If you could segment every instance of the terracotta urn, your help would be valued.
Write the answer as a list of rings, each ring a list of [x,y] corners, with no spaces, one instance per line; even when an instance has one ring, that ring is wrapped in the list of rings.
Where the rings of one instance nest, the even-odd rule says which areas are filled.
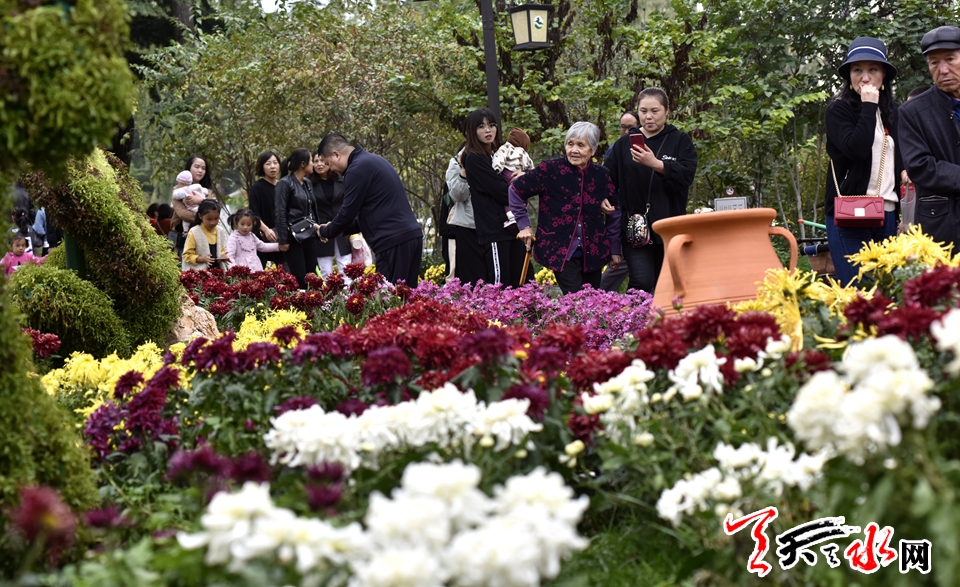
[[[783,267],[770,240],[771,234],[787,238],[790,248],[790,271],[794,270],[797,262],[798,248],[794,236],[784,228],[771,226],[777,212],[769,207],[670,217],[653,223],[652,229],[664,239],[665,258],[655,291],[653,306],[662,308],[667,314],[677,313],[672,304],[675,298],[682,299],[684,307],[731,302],[735,303],[755,298],[759,282],[763,281],[767,269]]]

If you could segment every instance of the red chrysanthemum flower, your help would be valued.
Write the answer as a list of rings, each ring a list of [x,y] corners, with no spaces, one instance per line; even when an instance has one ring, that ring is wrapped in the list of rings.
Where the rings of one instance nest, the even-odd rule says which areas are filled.
[[[271,309],[278,310],[283,310],[290,309],[291,307],[290,301],[282,295],[279,295],[272,297],[269,304]]]
[[[354,281],[352,285],[356,291],[368,297],[378,290],[378,284],[374,275],[365,275],[362,277]]]
[[[877,292],[872,299],[867,299],[858,293],[857,299],[849,303],[843,312],[851,325],[855,325],[859,324],[865,327],[869,327],[877,324],[894,304],[893,300],[885,296],[881,293]]]
[[[201,474],[216,478],[223,478],[227,476],[231,467],[231,462],[226,458],[219,455],[208,445],[204,444],[194,451],[178,450],[170,459],[167,470],[167,478],[172,481],[189,477],[195,474]]]
[[[208,311],[215,316],[221,317],[227,314],[232,308],[232,302],[223,300],[218,300],[210,304]]]
[[[457,343],[461,337],[461,333],[455,328],[444,325],[430,325],[417,330],[416,342],[411,346],[421,365],[427,369],[442,367],[450,364],[458,353]],[[397,345],[403,348],[407,345]]]
[[[279,362],[281,358],[281,352],[279,347],[273,343],[265,342],[256,342],[248,345],[246,349],[237,354],[238,370],[244,372],[254,370],[269,364]]]
[[[303,361],[321,357],[328,354],[340,358],[350,354],[350,340],[338,333],[322,332],[307,335],[292,351],[292,358],[296,364],[301,365]]]
[[[131,370],[120,377],[117,381],[113,396],[116,400],[122,402],[131,391],[143,384],[145,380],[143,374],[137,371]]]
[[[197,271],[183,271],[180,276],[180,282],[184,287],[185,289],[190,290],[194,289],[202,283],[202,279],[201,272]]]
[[[359,279],[360,277],[364,275],[365,269],[365,263],[353,263],[347,264],[344,268],[344,274],[348,277],[353,280]]]
[[[47,487],[20,487],[20,504],[9,516],[13,527],[20,531],[29,542],[33,542],[42,536],[51,547],[51,556],[57,558],[62,549],[68,547],[74,541],[77,523],[76,517],[54,489]]]
[[[608,351],[588,350],[583,354],[576,357],[571,361],[567,373],[576,391],[591,391],[594,383],[604,382],[622,372],[631,362],[632,358],[621,351]]]
[[[340,403],[336,406],[335,411],[339,412],[347,416],[359,416],[363,414],[369,406],[364,402],[356,398],[350,398]]]
[[[309,486],[306,488],[308,500],[308,507],[314,511],[331,507],[338,502],[342,495],[343,491],[343,485],[338,483],[327,486]]]
[[[390,346],[372,351],[361,366],[361,375],[364,385],[371,386],[388,383],[396,382],[397,378],[406,378],[412,374],[412,367],[408,357],[403,351],[394,346]]]
[[[343,275],[337,271],[328,275],[323,288],[326,295],[331,295],[342,291],[345,287],[345,281]]]
[[[229,467],[228,476],[238,484],[242,484],[248,481],[259,483],[270,482],[272,475],[272,471],[269,465],[260,454],[252,450],[243,455],[239,456],[233,460]]]
[[[347,311],[354,315],[358,315],[362,313],[366,304],[366,299],[361,295],[355,293],[346,300],[345,305]]]
[[[59,349],[61,345],[61,340],[56,334],[50,333],[42,333],[34,342],[34,352],[40,357],[48,357],[56,353]]]
[[[245,280],[239,284],[239,292],[243,295],[256,300],[262,298],[266,292],[266,287],[262,281],[258,280]]]
[[[99,407],[88,417],[82,433],[87,443],[91,447],[98,457],[102,459],[113,452],[116,447],[113,443],[114,433],[123,418],[120,410],[113,402],[108,401]]]
[[[942,304],[949,306],[954,306],[960,296],[960,268],[953,268],[943,265],[937,265],[903,284],[903,298],[905,303],[913,303],[923,307],[933,307]]]
[[[688,346],[700,348],[720,338],[733,324],[735,317],[733,310],[724,305],[701,305],[684,314],[678,319],[680,327],[683,333],[683,337]]]
[[[238,367],[238,358],[236,353],[233,348],[233,342],[237,336],[234,332],[230,331],[204,347],[197,353],[194,360],[194,364],[199,371],[211,371],[215,366],[217,370],[223,372],[230,372],[235,371]]]
[[[534,346],[529,349],[527,358],[523,362],[523,368],[529,372],[541,371],[547,375],[552,376],[566,367],[568,358],[568,354],[559,348],[551,346]]]
[[[918,340],[927,336],[932,323],[940,318],[940,313],[931,308],[923,307],[913,302],[894,308],[876,322],[878,335],[892,334],[904,340],[912,339]]]
[[[309,273],[305,275],[305,279],[308,289],[319,290],[323,288],[324,284],[324,280],[321,276],[314,273]]]
[[[673,369],[685,355],[688,347],[677,330],[668,326],[672,321],[668,321],[652,328],[646,328],[635,335],[639,343],[633,357],[643,360],[646,366],[652,370],[661,369]]]
[[[549,325],[536,339],[535,346],[554,347],[563,351],[570,355],[578,353],[582,348],[585,341],[584,328],[580,325],[571,326],[566,324],[559,323]]]
[[[295,341],[300,339],[300,334],[296,327],[287,325],[277,329],[273,333],[271,337],[284,345],[287,345]]]
[[[484,364],[491,364],[510,352],[512,346],[512,342],[506,332],[499,328],[486,328],[466,336],[461,339],[459,346],[462,353],[476,355]]]
[[[313,465],[307,469],[308,478],[314,481],[323,481],[333,483],[339,483],[345,479],[345,470],[342,464],[335,462],[329,462],[325,461],[318,465]]]
[[[227,277],[242,278],[251,276],[253,272],[250,268],[242,265],[233,265],[226,273]]]
[[[200,349],[208,342],[207,338],[201,336],[192,340],[185,348],[181,356],[181,363],[186,366],[196,359],[195,358]]]
[[[200,299],[198,295],[194,293],[190,292],[188,296],[191,300],[195,306],[200,304]]]
[[[413,290],[407,285],[402,283],[395,286],[395,294],[400,300],[407,301],[411,297]]]
[[[305,410],[319,403],[313,398],[305,396],[291,398],[285,401],[280,405],[274,408],[278,416],[289,411],[294,411]]]
[[[132,520],[122,515],[115,505],[109,505],[102,508],[91,510],[87,512],[83,515],[84,524],[89,527],[105,529],[129,527],[133,524]]]

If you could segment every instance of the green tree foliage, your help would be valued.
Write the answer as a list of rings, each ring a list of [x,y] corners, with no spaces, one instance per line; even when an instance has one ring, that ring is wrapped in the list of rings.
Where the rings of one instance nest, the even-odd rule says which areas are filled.
[[[108,140],[115,126],[131,116],[133,77],[122,55],[128,41],[127,9],[123,0],[79,0],[71,2],[0,0],[0,109],[0,170],[13,173],[21,160],[48,170],[60,169],[63,160],[76,153],[88,153],[98,141]]]
[[[150,340],[162,345],[179,314],[182,289],[179,283],[179,267],[166,239],[157,235],[142,210],[143,196],[136,181],[131,178],[122,163],[99,148],[83,160],[71,160],[67,166],[69,181],[60,185],[53,184],[38,173],[24,178],[24,182],[37,204],[46,207],[47,212],[65,232],[75,238],[83,250],[90,281],[111,300],[113,308],[124,324],[134,346]]]

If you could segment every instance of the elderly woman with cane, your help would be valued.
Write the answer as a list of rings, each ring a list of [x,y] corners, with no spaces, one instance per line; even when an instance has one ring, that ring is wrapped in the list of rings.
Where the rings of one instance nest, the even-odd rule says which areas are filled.
[[[565,157],[545,161],[513,182],[509,190],[510,206],[520,229],[518,238],[524,241],[528,250],[533,246],[534,258],[542,265],[554,271],[558,285],[563,293],[578,292],[585,284],[597,289],[605,264],[616,267],[622,262],[620,242],[620,212],[617,208],[607,216],[600,209],[604,200],[616,201],[616,189],[607,169],[591,162],[600,138],[599,128],[590,122],[576,122],[567,132],[565,142]],[[535,236],[526,209],[526,200],[539,195],[538,222]]]

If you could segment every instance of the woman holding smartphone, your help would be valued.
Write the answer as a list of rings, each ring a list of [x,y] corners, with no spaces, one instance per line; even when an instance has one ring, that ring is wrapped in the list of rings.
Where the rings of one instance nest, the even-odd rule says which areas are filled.
[[[645,215],[649,226],[658,220],[685,214],[689,189],[693,182],[698,162],[697,152],[689,136],[667,122],[669,111],[669,98],[661,88],[647,88],[640,93],[637,110],[640,126],[617,140],[605,164],[618,191],[621,210],[621,241],[623,245],[623,256],[629,272],[629,288],[645,291],[652,295],[659,276],[664,256],[664,246],[662,238],[651,230],[651,239],[648,245],[632,246],[625,232],[632,216]]]

